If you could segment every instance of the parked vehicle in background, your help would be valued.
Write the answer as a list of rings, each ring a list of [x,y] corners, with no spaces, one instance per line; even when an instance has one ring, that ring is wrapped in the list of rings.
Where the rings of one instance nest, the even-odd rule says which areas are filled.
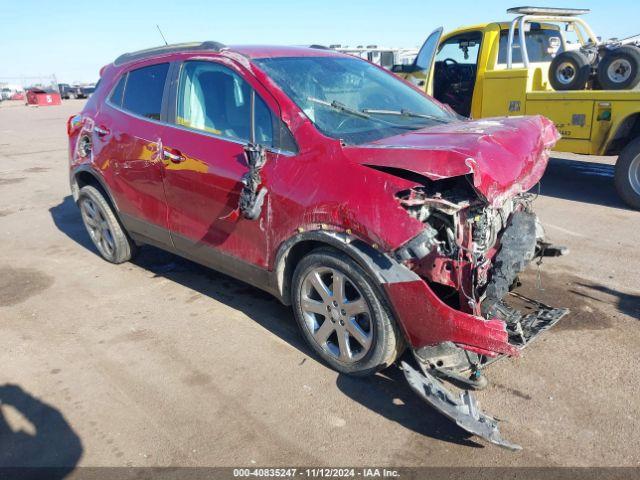
[[[558,135],[552,123],[542,117],[465,121],[385,69],[354,57],[326,49],[269,46],[229,47],[213,42],[166,46],[122,55],[102,70],[98,90],[68,123],[71,189],[92,242],[105,259],[116,264],[128,261],[142,244],[152,244],[226,273],[269,292],[291,307],[306,342],[328,365],[345,374],[369,375],[392,364],[408,348],[412,354],[401,364],[410,386],[426,401],[464,429],[510,450],[520,448],[501,438],[496,420],[481,413],[470,391],[459,400],[448,391],[440,379],[451,379],[477,389],[484,385],[483,368],[502,356],[518,356],[523,348],[567,313],[513,293],[519,273],[536,257],[561,255],[562,250],[549,244],[533,210],[534,194],[526,192],[539,181]]]
[[[9,100],[12,96],[14,92],[12,89],[8,88],[5,87],[0,90],[0,100]]]
[[[62,99],[69,99],[69,92],[72,87],[68,84],[64,83],[59,83],[58,86],[59,91]]]
[[[359,46],[355,47],[343,46],[339,44],[335,44],[328,47],[340,52],[356,56],[367,60],[390,70],[396,65],[408,64],[412,64],[418,52],[418,48],[386,48],[375,45]]]
[[[395,67],[394,71],[464,116],[475,118],[500,116],[543,115],[553,120],[562,136],[555,148],[560,151],[594,155],[618,155],[615,171],[615,186],[621,198],[631,207],[640,209],[640,90],[554,90],[548,75],[554,63],[564,53],[571,54],[578,51],[570,48],[565,39],[566,25],[575,25],[578,19],[570,9],[535,9],[541,13],[534,15],[523,13],[510,22],[496,22],[461,28],[442,36],[442,29],[435,30],[427,39],[413,65]]]
[[[58,84],[60,94],[63,99],[75,99],[88,98],[95,90],[95,85],[92,84],[83,86],[77,85],[62,84]]]

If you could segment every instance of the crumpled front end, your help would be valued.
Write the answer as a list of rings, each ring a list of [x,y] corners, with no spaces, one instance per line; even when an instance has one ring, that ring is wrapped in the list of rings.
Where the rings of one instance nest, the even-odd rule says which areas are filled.
[[[448,342],[476,354],[476,365],[469,364],[466,369],[481,368],[483,362],[502,354],[518,356],[520,349],[528,344],[537,334],[546,329],[542,319],[551,324],[561,317],[563,312],[510,293],[518,280],[518,276],[535,258],[563,253],[546,242],[543,229],[532,209],[534,194],[522,193],[506,200],[498,208],[475,196],[469,177],[459,177],[445,182],[436,182],[428,186],[417,187],[398,193],[398,200],[407,213],[425,224],[423,232],[394,252],[396,257],[420,277],[421,281],[389,284],[385,287],[401,318],[411,344],[427,360],[429,348]],[[522,311],[511,305],[516,297],[520,304],[525,304]]]
[[[532,209],[536,194],[527,192],[542,176],[553,141],[542,142],[536,158],[532,157],[529,168],[510,186],[490,182],[491,172],[472,171],[463,175],[434,181],[426,179],[419,185],[397,193],[396,202],[412,217],[424,225],[422,232],[393,252],[394,258],[418,276],[414,281],[387,283],[384,287],[407,337],[423,378],[418,380],[419,372],[405,364],[403,368],[410,384],[425,400],[467,430],[506,448],[518,448],[500,438],[496,422],[487,430],[488,416],[478,413],[474,399],[466,395],[457,404],[447,392],[446,399],[440,391],[445,387],[435,383],[439,377],[470,388],[481,388],[487,383],[481,373],[483,368],[504,355],[515,356],[536,337],[559,321],[569,311],[551,307],[517,294],[518,277],[533,260],[564,254],[566,249],[553,246],[546,241],[543,228]],[[544,130],[540,138],[556,138]]]

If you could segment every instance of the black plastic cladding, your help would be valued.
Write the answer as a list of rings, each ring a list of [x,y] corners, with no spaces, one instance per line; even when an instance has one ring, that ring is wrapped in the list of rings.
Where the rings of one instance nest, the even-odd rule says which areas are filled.
[[[118,66],[132,61],[147,58],[162,54],[175,53],[193,51],[209,51],[218,52],[227,46],[217,41],[206,41],[204,42],[193,42],[174,44],[151,48],[133,52],[125,53],[116,58],[114,65]]]

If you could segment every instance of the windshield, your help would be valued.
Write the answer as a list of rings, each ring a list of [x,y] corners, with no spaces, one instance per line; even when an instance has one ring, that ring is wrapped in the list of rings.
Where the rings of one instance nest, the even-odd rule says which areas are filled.
[[[254,60],[301,109],[321,132],[330,137],[340,139],[349,144],[360,144],[399,134],[408,131],[455,120],[454,116],[443,109],[430,99],[415,90],[393,75],[359,59],[340,57],[280,57]]]

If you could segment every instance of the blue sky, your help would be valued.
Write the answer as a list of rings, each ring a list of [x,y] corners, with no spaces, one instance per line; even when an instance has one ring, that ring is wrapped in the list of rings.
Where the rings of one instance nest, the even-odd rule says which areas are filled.
[[[629,36],[640,33],[640,4],[637,0],[579,1],[564,0],[560,3],[537,0],[488,1],[470,0],[445,1],[413,0],[402,1],[318,0],[312,2],[267,0],[227,1],[170,1],[154,0],[57,2],[30,0],[5,0],[0,11],[0,78],[55,74],[60,82],[96,81],[99,69],[121,53],[162,44],[155,25],[159,23],[169,43],[198,40],[215,40],[228,44],[257,43],[286,44],[333,43],[352,44],[372,44],[409,47],[419,46],[430,31],[441,25],[447,30],[460,26],[508,18],[506,8],[522,4],[584,8],[590,8],[593,12],[586,17],[596,33],[604,38]]]

